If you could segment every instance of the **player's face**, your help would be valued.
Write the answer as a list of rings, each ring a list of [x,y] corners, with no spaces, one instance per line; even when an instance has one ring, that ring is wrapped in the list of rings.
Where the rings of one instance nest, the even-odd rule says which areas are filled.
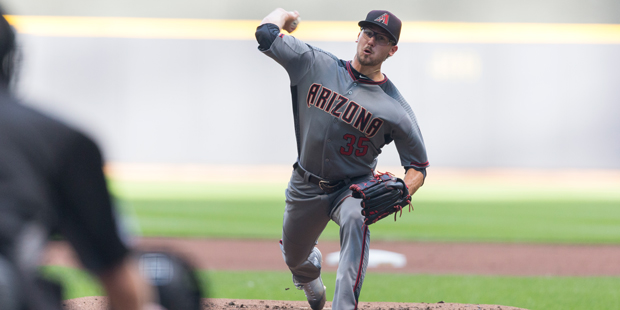
[[[368,26],[368,27],[362,29],[358,38],[358,41],[356,57],[360,64],[364,66],[376,66],[380,64],[395,53],[398,48],[390,38],[388,34],[382,31],[377,27]]]

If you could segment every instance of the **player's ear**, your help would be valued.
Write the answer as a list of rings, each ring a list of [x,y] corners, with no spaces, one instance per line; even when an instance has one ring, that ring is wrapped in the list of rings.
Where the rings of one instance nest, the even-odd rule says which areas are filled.
[[[389,56],[393,56],[396,52],[398,50],[398,46],[396,45],[395,45],[391,47],[389,54]]]
[[[358,34],[357,38],[356,36],[357,40],[356,38],[355,43],[358,43],[360,35],[361,35],[361,30]]]

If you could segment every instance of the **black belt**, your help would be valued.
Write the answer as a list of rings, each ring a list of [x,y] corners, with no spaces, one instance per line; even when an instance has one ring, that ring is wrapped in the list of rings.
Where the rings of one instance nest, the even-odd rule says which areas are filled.
[[[326,181],[309,174],[308,181],[317,185],[326,193],[331,193],[343,188],[348,184],[345,180],[335,181]],[[303,178],[307,172],[296,162],[293,166],[294,170]]]

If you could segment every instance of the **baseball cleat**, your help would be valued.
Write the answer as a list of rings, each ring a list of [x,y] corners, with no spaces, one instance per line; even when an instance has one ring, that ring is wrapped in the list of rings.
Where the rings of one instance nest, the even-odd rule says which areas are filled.
[[[326,288],[323,284],[321,277],[320,276],[314,280],[307,283],[294,283],[298,290],[303,290],[307,298],[309,304],[312,310],[320,310],[324,307],[326,300]]]

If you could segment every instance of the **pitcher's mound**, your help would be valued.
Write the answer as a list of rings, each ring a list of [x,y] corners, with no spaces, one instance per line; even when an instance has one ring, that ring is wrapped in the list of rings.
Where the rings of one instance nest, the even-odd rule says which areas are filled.
[[[406,303],[384,302],[360,302],[358,306],[359,310],[419,310],[486,310],[526,310],[526,309],[507,306],[493,305],[481,305],[465,304],[445,303],[441,302],[437,303]],[[285,301],[263,300],[229,299],[203,299],[203,309],[216,310],[249,309],[282,310],[282,309],[295,310],[310,310],[308,303],[304,301]],[[106,297],[95,296],[72,299],[64,301],[63,306],[64,310],[106,310],[110,308]],[[331,302],[327,302],[324,309],[331,310]]]

